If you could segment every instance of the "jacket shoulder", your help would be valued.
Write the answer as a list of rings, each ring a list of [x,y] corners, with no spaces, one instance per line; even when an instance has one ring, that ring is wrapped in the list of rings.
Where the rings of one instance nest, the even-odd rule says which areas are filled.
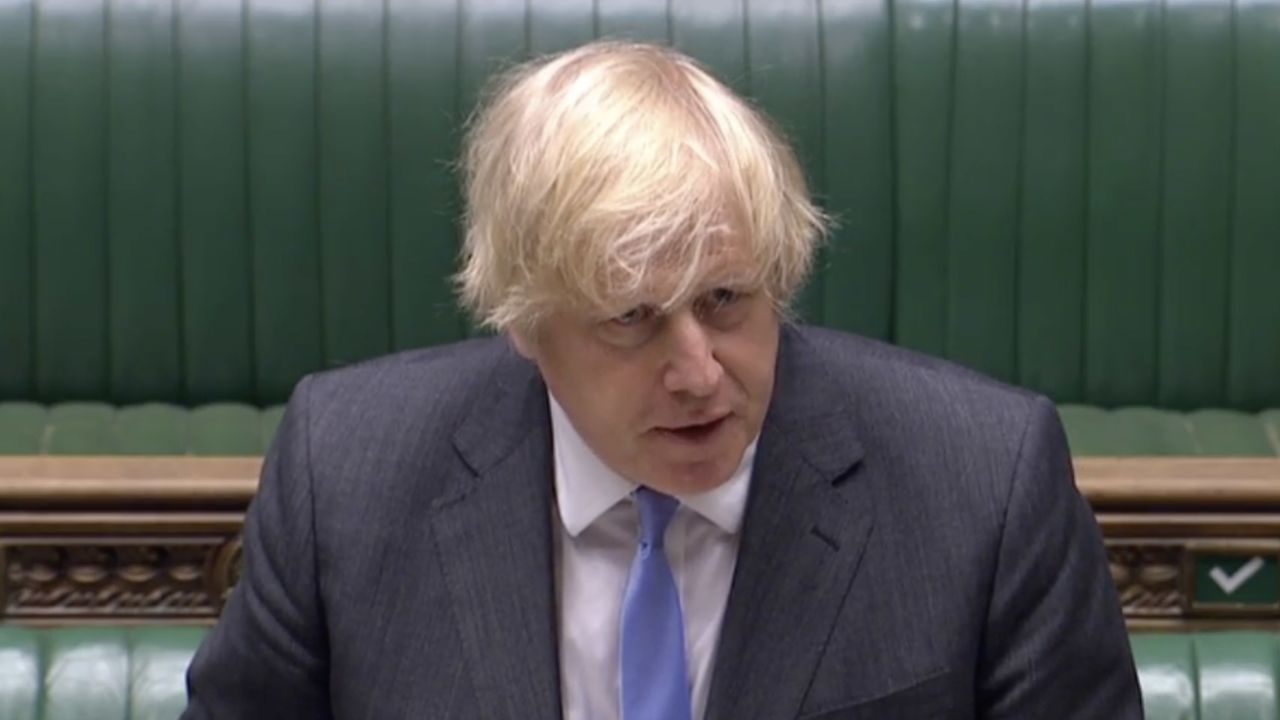
[[[1036,393],[1001,381],[964,366],[880,341],[828,329],[806,327],[798,328],[801,341],[808,346],[832,382],[842,387],[856,413],[890,416],[943,433],[957,426],[969,426],[984,418],[1006,427],[1010,424],[1020,427],[1034,406],[1049,401]]]
[[[1066,439],[1052,402],[1040,395],[999,381],[960,365],[876,341],[828,330],[803,329],[800,336],[821,369],[824,384],[840,388],[846,417],[869,459],[889,470],[894,479],[894,492],[926,504],[938,502],[950,512],[967,506],[973,517],[1001,514],[1027,447],[1066,458]]]
[[[505,337],[470,340],[436,347],[401,352],[310,375],[300,382],[288,410],[292,413],[303,395],[313,448],[341,448],[349,451],[363,447],[394,449],[402,446],[427,444],[449,437],[482,396],[517,375],[531,375],[537,371],[515,352]]]

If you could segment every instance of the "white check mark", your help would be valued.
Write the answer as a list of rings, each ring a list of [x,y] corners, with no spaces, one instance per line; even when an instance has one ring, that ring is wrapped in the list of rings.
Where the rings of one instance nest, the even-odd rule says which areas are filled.
[[[1210,577],[1215,581],[1225,594],[1230,595],[1262,569],[1265,563],[1263,558],[1255,556],[1235,571],[1232,575],[1228,575],[1221,567],[1214,566],[1209,573]]]

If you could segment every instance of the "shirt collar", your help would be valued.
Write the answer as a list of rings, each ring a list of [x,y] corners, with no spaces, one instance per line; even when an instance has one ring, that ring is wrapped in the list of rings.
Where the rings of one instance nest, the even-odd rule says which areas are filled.
[[[573,426],[564,410],[548,390],[552,428],[555,490],[560,517],[567,532],[574,538],[613,506],[627,498],[638,486],[611,469],[589,447]],[[727,482],[705,493],[675,495],[681,503],[730,534],[736,534],[741,528],[744,518],[758,437],[746,449],[737,469]]]

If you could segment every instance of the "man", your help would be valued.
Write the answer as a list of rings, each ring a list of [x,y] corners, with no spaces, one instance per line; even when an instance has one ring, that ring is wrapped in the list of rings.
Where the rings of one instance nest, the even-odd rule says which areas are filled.
[[[245,574],[190,670],[188,718],[579,718],[632,720],[826,718],[1140,719],[1139,691],[1122,620],[1092,513],[1074,488],[1065,438],[1050,402],[949,365],[885,345],[790,323],[785,308],[803,281],[824,226],[792,152],[760,115],[685,56],[648,45],[597,43],[520,67],[506,77],[471,125],[464,159],[468,213],[460,297],[499,337],[399,355],[307,378],[296,389],[245,526]]]

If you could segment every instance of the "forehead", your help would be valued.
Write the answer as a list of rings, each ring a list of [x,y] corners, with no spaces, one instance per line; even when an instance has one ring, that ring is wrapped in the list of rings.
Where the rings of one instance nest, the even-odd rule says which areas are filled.
[[[761,282],[762,270],[740,243],[730,243],[694,258],[677,259],[673,262],[657,263],[634,288],[620,289],[607,296],[608,311],[622,310],[639,305],[647,305],[666,310],[691,302],[699,296],[711,290],[721,287],[740,290],[754,289]]]

